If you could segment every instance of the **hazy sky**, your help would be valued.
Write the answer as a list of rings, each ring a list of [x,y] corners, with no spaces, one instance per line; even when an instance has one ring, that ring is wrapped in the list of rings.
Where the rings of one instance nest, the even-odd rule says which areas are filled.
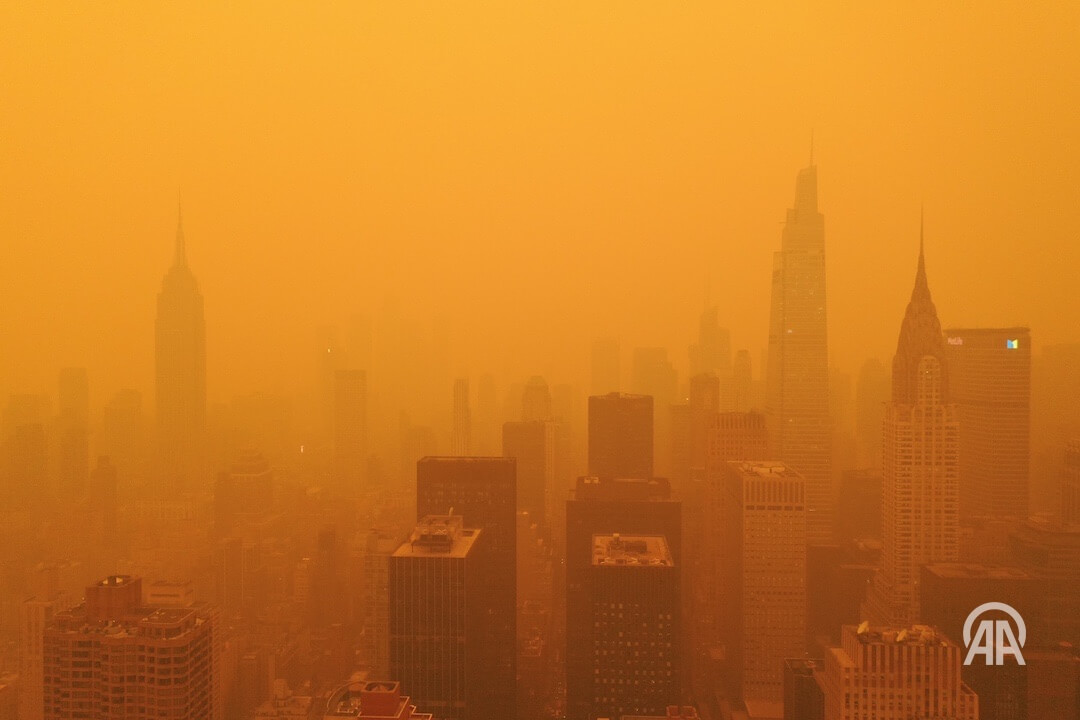
[[[441,317],[455,335],[455,366],[505,376],[585,374],[591,337],[618,334],[624,346],[665,344],[683,369],[708,278],[736,348],[749,347],[756,364],[766,340],[771,263],[798,169],[807,164],[813,127],[826,231],[831,352],[834,363],[851,372],[868,356],[890,358],[915,270],[920,206],[925,205],[928,274],[943,324],[1030,324],[1038,344],[1078,339],[1080,249],[1080,3],[866,2],[656,3],[575,1],[530,3],[115,3],[7,2],[0,12],[0,391],[53,391],[59,366],[87,365],[96,405],[120,387],[137,386],[151,399],[155,296],[172,253],[179,185],[190,258],[206,301],[210,400],[256,389],[291,390],[311,368],[316,327],[394,303],[422,324]]]

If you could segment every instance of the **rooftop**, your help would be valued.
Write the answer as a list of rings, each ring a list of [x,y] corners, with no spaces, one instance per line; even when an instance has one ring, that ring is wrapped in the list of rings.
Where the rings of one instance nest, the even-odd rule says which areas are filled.
[[[745,476],[754,476],[766,478],[799,478],[803,477],[797,472],[779,461],[769,460],[767,461],[729,461],[728,465]]]
[[[633,566],[656,567],[673,567],[674,563],[666,540],[663,536],[651,535],[623,535],[616,533],[593,535],[593,546],[592,565],[597,566]]]
[[[413,531],[409,540],[404,543],[393,553],[393,557],[455,557],[462,558],[466,556],[482,530],[464,528],[462,516],[455,515],[427,515],[419,522]]]
[[[916,624],[909,628],[871,627],[865,622],[858,626],[844,626],[844,634],[853,632],[861,644],[896,644],[930,646],[939,646],[951,644],[946,637],[935,628],[927,625]]]
[[[974,564],[964,563],[936,563],[925,566],[927,572],[939,577],[946,578],[969,579],[1029,579],[1034,577],[1022,568],[1008,566]]]

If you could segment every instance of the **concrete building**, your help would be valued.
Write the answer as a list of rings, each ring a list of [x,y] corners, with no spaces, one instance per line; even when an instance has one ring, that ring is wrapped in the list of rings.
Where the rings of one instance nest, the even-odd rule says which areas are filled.
[[[858,627],[846,625],[842,632],[842,644],[826,652],[820,680],[824,695],[825,720],[910,720],[914,718],[939,718],[943,720],[979,720],[979,698],[960,680],[964,650],[935,629],[924,625],[916,625],[907,629],[871,628],[865,624]]]
[[[589,615],[588,634],[572,641],[590,649],[592,658],[586,680],[591,701],[587,717],[657,714],[678,700],[680,663],[680,607],[678,578],[670,551],[664,537],[654,535],[624,535],[615,533],[594,535],[591,565],[588,575]]]
[[[736,675],[732,684],[744,703],[759,702],[779,705],[783,698],[783,660],[804,655],[806,647],[807,512],[804,477],[779,462],[729,462],[721,485],[723,494],[717,519],[724,548],[719,570],[720,635]]]
[[[433,714],[418,711],[409,696],[402,694],[401,685],[393,681],[368,681],[355,677],[332,693],[327,700],[325,712],[320,716],[325,720],[337,718],[352,718],[356,720],[432,720]]]
[[[505,621],[495,613],[500,601],[491,590],[495,568],[488,544],[488,529],[465,529],[460,515],[429,516],[419,522],[408,541],[401,545],[389,559],[390,674],[410,690],[416,703],[442,720],[481,720],[514,717],[513,684],[497,693],[492,680],[504,675],[502,638],[493,629],[501,628]],[[516,649],[512,634],[508,649],[513,655]],[[508,625],[514,627],[513,605]],[[512,703],[506,708],[507,694]]]
[[[164,717],[193,720],[219,717],[221,709],[214,694],[217,684],[213,641],[214,623],[209,610],[192,607],[150,607],[143,603],[141,578],[127,576],[110,576],[86,588],[85,601],[75,608],[57,613],[43,634],[45,718],[84,718],[98,720],[138,717]]]
[[[603,478],[649,478],[653,476],[654,453],[654,401],[651,396],[611,393],[607,395],[590,397],[588,403],[588,466],[590,475]]]

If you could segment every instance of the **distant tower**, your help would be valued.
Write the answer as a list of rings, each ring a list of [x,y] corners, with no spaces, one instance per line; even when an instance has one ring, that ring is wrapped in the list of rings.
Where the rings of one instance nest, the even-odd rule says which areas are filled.
[[[621,385],[620,346],[618,340],[607,338],[595,340],[592,345],[591,354],[591,393],[596,395],[604,394],[621,391]]]
[[[522,398],[522,421],[553,421],[552,397],[546,381],[541,377],[535,376],[530,378],[525,387]]]
[[[737,412],[746,412],[750,410],[752,405],[751,395],[752,391],[752,374],[751,357],[747,349],[737,351],[734,359],[730,410]]]
[[[85,368],[65,368],[59,374],[59,398],[58,428],[59,460],[58,467],[59,493],[64,494],[78,494],[84,491],[89,474],[89,453],[88,436],[89,410],[87,374]]]
[[[187,261],[182,219],[178,216],[173,264],[165,276],[157,303],[156,336],[156,404],[160,463],[159,468],[172,488],[189,485],[201,475],[203,468],[206,421],[206,359],[203,299]]]
[[[704,309],[699,321],[699,333],[697,342],[690,346],[689,353],[691,376],[706,373],[715,373],[725,382],[731,374],[732,368],[730,333],[726,328],[719,327],[718,310],[714,305]]]
[[[653,477],[653,398],[649,396],[612,393],[607,395],[590,397],[588,404],[588,466],[590,475],[605,478],[628,478],[647,479]]]
[[[454,382],[452,416],[451,443],[451,456],[469,456],[471,452],[471,416],[469,398],[469,383],[467,378],[459,378]]]
[[[830,438],[824,225],[823,215],[817,209],[817,167],[812,164],[798,173],[794,208],[788,210],[782,237],[781,250],[774,255],[767,374],[766,412],[769,421],[770,453],[805,476],[808,510],[808,533],[810,541],[829,541],[833,532],[833,499],[830,470]]]
[[[1062,520],[1064,525],[1080,525],[1080,439],[1074,439],[1067,444],[1065,453],[1064,474],[1062,485]]]
[[[882,460],[882,428],[884,420],[885,408],[890,396],[889,378],[885,368],[879,360],[873,358],[867,360],[860,370],[856,387],[856,436],[861,466],[880,470]]]
[[[914,289],[902,324],[893,365],[892,398],[886,409],[884,429],[883,484],[883,566],[868,593],[868,614],[875,623],[905,627],[919,620],[919,568],[925,564],[957,561],[959,550],[959,425],[955,406],[949,403],[949,381],[945,358],[945,343],[927,282],[921,241]]]

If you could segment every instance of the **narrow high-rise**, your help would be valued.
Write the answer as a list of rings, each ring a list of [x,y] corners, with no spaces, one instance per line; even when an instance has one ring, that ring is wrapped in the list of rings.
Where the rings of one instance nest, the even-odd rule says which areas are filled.
[[[653,476],[654,458],[653,443],[654,400],[651,396],[611,393],[606,395],[590,397],[588,403],[588,466],[590,475],[602,478],[626,478],[647,479]]]
[[[774,255],[767,371],[766,408],[769,430],[769,453],[800,473],[806,480],[808,538],[811,542],[831,540],[833,532],[833,494],[830,471],[830,434],[824,230],[824,217],[818,210],[816,165],[812,164],[798,173],[794,207],[788,210],[780,250]]]
[[[159,469],[166,486],[174,489],[192,485],[203,472],[206,420],[206,358],[203,298],[187,260],[182,218],[178,217],[173,264],[164,278],[157,302],[156,333],[156,403],[159,457]]]
[[[876,623],[906,628],[919,620],[919,589],[920,567],[929,563],[956,562],[959,551],[959,425],[955,406],[951,404],[944,338],[927,282],[921,241],[914,289],[903,320],[893,364],[892,397],[886,408],[883,437],[883,567],[869,591],[867,614]]]

